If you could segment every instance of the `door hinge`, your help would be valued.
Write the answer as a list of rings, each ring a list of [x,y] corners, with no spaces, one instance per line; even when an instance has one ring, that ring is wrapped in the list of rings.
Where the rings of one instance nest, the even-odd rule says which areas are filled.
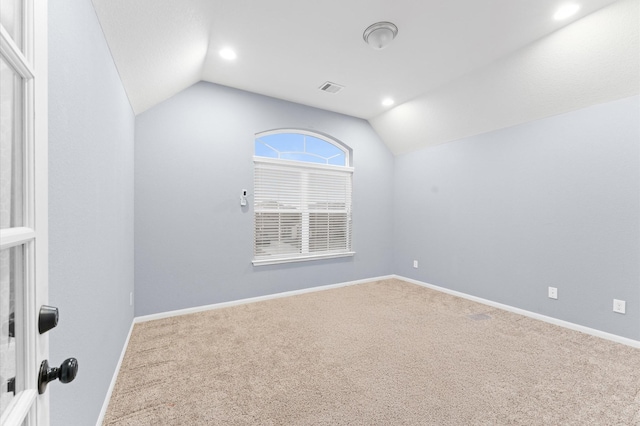
[[[15,397],[15,377],[12,378],[7,381],[7,392],[11,392]]]

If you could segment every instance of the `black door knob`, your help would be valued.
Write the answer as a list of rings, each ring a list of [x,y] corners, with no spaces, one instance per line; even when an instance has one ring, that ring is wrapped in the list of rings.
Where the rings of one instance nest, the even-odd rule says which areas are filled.
[[[43,394],[45,391],[48,383],[57,379],[58,379],[63,383],[68,383],[74,380],[77,374],[78,368],[78,361],[74,358],[68,358],[63,362],[59,368],[49,368],[48,360],[45,360],[41,363],[38,381],[38,388],[39,394]]]

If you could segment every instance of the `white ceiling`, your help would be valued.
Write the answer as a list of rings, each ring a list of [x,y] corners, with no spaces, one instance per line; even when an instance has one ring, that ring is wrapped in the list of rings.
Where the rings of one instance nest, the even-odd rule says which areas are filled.
[[[578,14],[566,21],[555,21],[551,17],[563,0],[327,0],[320,1],[290,0],[92,0],[134,111],[138,114],[197,82],[203,80],[371,120],[391,109],[380,104],[383,97],[394,97],[397,106],[444,86],[469,73],[487,66],[572,22],[614,2],[614,0],[574,0],[582,5]],[[384,50],[374,50],[363,42],[362,33],[370,24],[384,20],[394,22],[400,30],[395,41]],[[237,51],[238,58],[231,63],[220,58],[217,51],[228,45]],[[346,87],[336,95],[317,90],[327,80]]]
[[[368,120],[395,155],[488,132],[638,94],[640,90],[640,0],[623,0],[614,3],[485,66]]]

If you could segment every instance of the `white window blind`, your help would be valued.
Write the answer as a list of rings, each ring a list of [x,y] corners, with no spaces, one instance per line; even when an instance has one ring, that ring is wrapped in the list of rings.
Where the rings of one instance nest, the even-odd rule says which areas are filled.
[[[254,265],[353,255],[351,244],[351,220],[352,168],[341,166],[318,165],[293,161],[273,160],[254,156]]]

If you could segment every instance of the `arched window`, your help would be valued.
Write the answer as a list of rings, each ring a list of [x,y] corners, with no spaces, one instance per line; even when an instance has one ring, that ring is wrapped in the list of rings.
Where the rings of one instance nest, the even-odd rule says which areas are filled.
[[[307,131],[299,130],[276,130],[261,133],[256,135],[255,146],[255,156],[285,160],[289,160],[322,164],[341,166],[349,166],[349,149],[339,142],[322,135]]]
[[[285,129],[263,132],[256,135],[254,157],[254,265],[259,265],[348,256],[353,256],[351,244],[351,213],[352,183],[351,150],[340,142],[324,135],[304,130]]]

